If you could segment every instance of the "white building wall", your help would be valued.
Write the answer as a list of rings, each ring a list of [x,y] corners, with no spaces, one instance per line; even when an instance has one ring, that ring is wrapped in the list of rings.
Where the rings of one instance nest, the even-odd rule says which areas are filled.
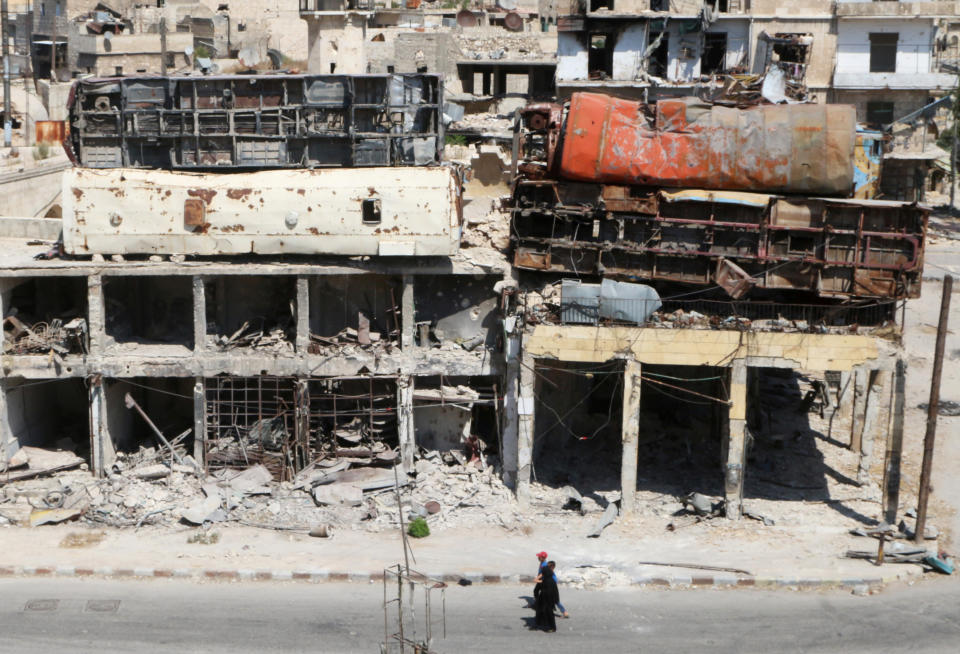
[[[641,64],[641,58],[646,44],[646,22],[639,22],[628,26],[621,32],[614,46],[612,78],[616,80],[630,81],[637,78]]]
[[[931,19],[899,18],[895,20],[885,19],[871,20],[867,19],[841,20],[838,25],[836,73],[870,73],[870,33],[898,33],[896,74],[926,73],[931,71],[931,58],[935,28]]]
[[[556,74],[558,81],[583,80],[588,79],[588,54],[586,45],[575,33],[567,32],[558,32],[557,37],[557,54],[558,62]]]

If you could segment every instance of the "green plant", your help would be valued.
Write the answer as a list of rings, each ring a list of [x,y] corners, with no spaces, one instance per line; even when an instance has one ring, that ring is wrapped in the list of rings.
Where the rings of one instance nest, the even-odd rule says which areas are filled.
[[[209,48],[203,44],[199,44],[194,47],[194,58],[208,58],[211,56],[211,52]]]
[[[409,523],[407,531],[410,536],[414,538],[423,538],[430,535],[430,530],[426,520],[422,517],[417,517]]]
[[[454,145],[463,146],[467,145],[467,140],[465,135],[461,134],[449,134],[449,133],[445,135],[445,143],[448,145]]]
[[[187,539],[187,544],[206,544],[204,545],[216,544],[219,540],[220,536],[219,532],[213,531],[209,532],[205,531],[198,531]]]
[[[35,160],[42,160],[48,158],[50,155],[50,149],[48,144],[44,143],[39,143],[34,147],[33,152],[33,156]]]

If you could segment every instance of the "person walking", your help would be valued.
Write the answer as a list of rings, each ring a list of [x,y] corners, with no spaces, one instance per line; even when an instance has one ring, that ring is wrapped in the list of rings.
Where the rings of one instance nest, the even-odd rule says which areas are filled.
[[[555,561],[550,561],[547,566],[548,572],[552,575],[553,581],[557,586],[557,593],[556,606],[559,610],[564,618],[569,618],[569,614],[559,599],[559,591],[558,580],[555,571]]]
[[[535,578],[536,582],[533,592],[534,600],[533,605],[535,607],[541,591],[541,585],[540,578],[547,566],[547,562],[548,554],[544,550],[536,554],[538,561],[538,570]]]
[[[557,582],[550,566],[554,562],[550,562],[537,577],[540,590],[536,600],[536,626],[550,633],[556,632],[556,622],[553,609],[559,600]]]

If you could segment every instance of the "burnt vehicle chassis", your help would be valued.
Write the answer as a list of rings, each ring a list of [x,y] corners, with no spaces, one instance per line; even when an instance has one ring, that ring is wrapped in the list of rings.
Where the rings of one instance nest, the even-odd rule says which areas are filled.
[[[920,293],[925,235],[929,210],[914,203],[786,196],[717,191],[688,190],[672,192],[647,188],[578,183],[522,177],[515,183],[511,203],[511,241],[514,266],[523,269],[579,275],[599,275],[615,279],[722,287],[730,297],[748,299],[762,289],[799,292],[829,301],[886,300],[918,297]]]
[[[73,84],[68,101],[70,130],[64,145],[74,164],[92,168],[239,169],[386,166],[420,166],[440,163],[444,141],[442,76],[429,74],[367,75],[307,75],[275,74],[170,77],[146,76],[83,79]]]

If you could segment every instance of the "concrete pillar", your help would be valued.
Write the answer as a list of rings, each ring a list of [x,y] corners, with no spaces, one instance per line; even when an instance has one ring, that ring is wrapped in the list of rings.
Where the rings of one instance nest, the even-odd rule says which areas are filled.
[[[6,401],[7,389],[7,380],[0,380],[0,470],[3,470],[7,460],[15,453],[15,449],[18,449],[15,444],[15,439],[10,428],[7,403]]]
[[[414,290],[414,275],[403,275],[403,284],[401,304],[401,349],[406,350],[413,347],[415,342],[415,313]]]
[[[882,423],[880,419],[882,402],[887,379],[890,375],[888,371],[880,370],[875,372],[867,394],[867,401],[863,426],[861,449],[857,477],[858,484],[862,486],[869,481],[869,471],[872,464],[878,427]]]
[[[90,462],[91,470],[96,477],[104,477],[108,467],[112,465],[114,457],[114,449],[108,426],[106,395],[102,375],[93,375],[88,380],[89,415],[90,431],[91,458]]]
[[[518,418],[517,441],[517,477],[516,488],[517,498],[521,505],[526,505],[529,500],[529,486],[533,461],[534,433],[535,426],[534,422],[535,404],[534,396],[535,376],[535,360],[532,355],[524,353],[521,360],[521,366],[519,372]]]
[[[863,429],[863,425],[865,417],[870,371],[862,368],[856,368],[853,373],[853,379],[851,384],[853,392],[852,405],[853,403],[849,448],[858,453],[861,449]]]
[[[408,473],[414,470],[414,461],[416,449],[415,436],[413,396],[414,388],[414,377],[409,375],[400,375],[397,380],[398,395],[397,402],[398,421],[397,426],[401,459],[404,471]]]
[[[519,386],[520,354],[521,340],[517,316],[508,316],[504,319],[505,353],[506,364],[505,385],[503,392],[502,447],[501,453],[503,482],[510,488],[517,490],[516,482],[518,470]]]
[[[193,457],[201,467],[205,467],[204,447],[206,439],[206,423],[205,386],[203,377],[196,377],[193,391],[194,407],[194,446]]]
[[[724,449],[726,453],[724,473],[724,480],[726,515],[730,519],[739,520],[742,514],[743,482],[746,448],[747,368],[745,359],[735,359],[731,365],[730,404],[728,412],[728,430]]]
[[[641,401],[641,364],[633,360],[626,360],[624,371],[622,425],[621,513],[625,515],[633,514],[636,509],[636,494],[639,432]]]
[[[195,276],[192,278],[193,290],[193,316],[194,338],[194,352],[198,353],[205,350],[206,342],[207,325],[206,314],[206,300],[204,278],[200,276]]]
[[[307,354],[310,343],[310,327],[309,323],[310,315],[309,278],[305,276],[298,276],[296,282],[296,316],[297,320],[296,327],[296,351],[301,354]]]
[[[101,275],[89,275],[88,280],[88,319],[89,341],[89,353],[94,356],[102,355],[105,345],[106,334],[105,329],[105,305],[103,287],[103,280]]]

